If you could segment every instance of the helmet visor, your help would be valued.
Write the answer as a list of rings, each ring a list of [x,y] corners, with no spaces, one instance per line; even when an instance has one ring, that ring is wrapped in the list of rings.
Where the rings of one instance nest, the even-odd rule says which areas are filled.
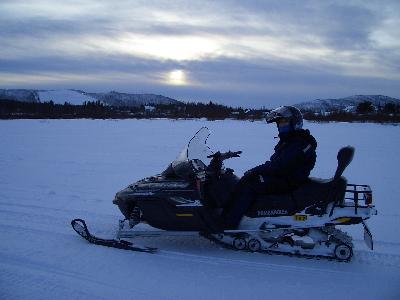
[[[267,123],[277,122],[280,119],[285,118],[289,119],[291,116],[291,114],[289,110],[285,106],[281,106],[271,111],[267,114],[266,119]]]

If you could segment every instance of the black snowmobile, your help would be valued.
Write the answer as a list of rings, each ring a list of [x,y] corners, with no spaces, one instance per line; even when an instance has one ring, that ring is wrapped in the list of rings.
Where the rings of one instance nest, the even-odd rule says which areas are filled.
[[[278,252],[298,255],[331,257],[348,262],[352,256],[353,250],[352,238],[334,226],[345,225],[363,224],[365,240],[369,248],[373,248],[372,236],[365,221],[377,212],[372,202],[372,189],[367,185],[349,184],[341,175],[353,158],[354,148],[348,146],[341,149],[338,154],[338,165],[334,178],[327,180],[311,178],[299,188],[286,194],[260,195],[246,213],[236,230],[228,230],[218,234],[208,234],[210,226],[209,215],[217,216],[227,204],[239,179],[232,170],[223,166],[224,160],[239,156],[241,152],[212,153],[206,143],[210,131],[204,126],[193,137],[177,159],[172,162],[165,171],[158,175],[143,179],[118,192],[113,201],[119,208],[126,219],[120,221],[117,239],[142,236],[181,235],[203,233],[202,235],[228,247],[239,250]]]

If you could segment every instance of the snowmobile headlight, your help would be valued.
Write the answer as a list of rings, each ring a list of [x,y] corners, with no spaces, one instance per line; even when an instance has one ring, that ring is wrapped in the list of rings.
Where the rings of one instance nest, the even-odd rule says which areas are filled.
[[[114,199],[113,202],[115,204],[117,204],[121,202],[121,198],[118,197],[118,194],[116,194]]]

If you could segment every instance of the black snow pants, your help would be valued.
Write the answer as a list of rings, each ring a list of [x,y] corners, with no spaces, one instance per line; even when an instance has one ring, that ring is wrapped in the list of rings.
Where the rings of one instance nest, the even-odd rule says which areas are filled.
[[[250,208],[259,194],[264,194],[283,193],[290,190],[289,183],[285,179],[273,176],[263,175],[253,173],[242,177],[238,183],[232,195],[231,200],[228,205],[223,211],[222,216],[223,225],[224,229],[235,229],[239,224],[246,211]]]

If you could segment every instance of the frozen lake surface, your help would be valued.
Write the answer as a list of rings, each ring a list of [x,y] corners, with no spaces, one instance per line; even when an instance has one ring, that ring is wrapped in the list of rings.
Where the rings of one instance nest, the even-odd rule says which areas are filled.
[[[312,177],[332,178],[336,165],[336,155],[339,148],[346,145],[356,146],[355,158],[344,174],[350,183],[371,184],[378,215],[368,222],[374,236],[375,250],[370,252],[363,243],[361,225],[344,228],[354,237],[355,248],[353,260],[349,263],[253,253],[234,252],[220,247],[202,238],[183,238],[141,239],[142,244],[159,247],[158,254],[144,254],[90,245],[71,230],[70,220],[77,217],[84,218],[93,232],[101,236],[113,237],[120,214],[118,208],[111,203],[115,193],[129,184],[144,177],[160,173],[175,157],[199,128],[206,126],[213,132],[208,141],[213,150],[243,150],[242,157],[227,161],[226,166],[235,169],[238,175],[268,159],[276,142],[276,128],[263,122],[222,121],[210,122],[202,120],[179,121],[161,120],[12,120],[0,122],[0,299],[273,299],[400,299],[400,235],[397,231],[400,226],[399,180],[400,160],[400,127],[389,125],[334,123],[325,124],[305,123],[318,141],[317,162]]]

